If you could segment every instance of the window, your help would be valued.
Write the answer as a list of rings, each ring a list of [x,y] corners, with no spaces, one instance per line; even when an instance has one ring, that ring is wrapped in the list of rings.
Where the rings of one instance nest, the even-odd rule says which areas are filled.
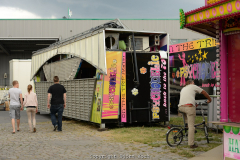
[[[171,45],[176,44],[187,42],[187,39],[171,39]]]

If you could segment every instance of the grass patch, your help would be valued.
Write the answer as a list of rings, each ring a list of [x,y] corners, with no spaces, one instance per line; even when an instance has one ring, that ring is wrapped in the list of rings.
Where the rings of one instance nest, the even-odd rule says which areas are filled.
[[[175,117],[171,118],[169,123],[175,125],[184,125],[183,122],[183,117],[181,116],[177,117]],[[202,116],[196,116],[195,120],[195,124],[197,124],[202,123],[203,119],[202,120]],[[207,122],[207,118],[206,116],[206,120]]]
[[[192,152],[185,150],[181,150],[183,151],[178,152],[178,154],[184,157],[190,158],[195,156]]]
[[[222,134],[216,134],[216,132],[209,129],[209,131],[208,131],[210,143],[208,145],[205,137],[205,133],[203,129],[197,129],[197,133],[195,135],[195,142],[196,140],[198,144],[199,142],[199,147],[195,149],[190,149],[187,145],[183,145],[183,142],[180,146],[173,148],[169,147],[166,142],[166,134],[168,130],[168,128],[164,127],[146,127],[142,126],[144,127],[133,127],[117,128],[111,129],[107,132],[104,132],[103,136],[108,137],[112,140],[117,142],[130,143],[135,143],[146,144],[151,147],[163,147],[161,148],[165,150],[164,152],[174,154],[178,154],[181,156],[185,157],[190,158],[195,156],[196,152],[205,152],[210,150],[222,144]],[[171,119],[170,124],[177,125],[183,125],[183,121],[182,117],[174,117],[172,118]],[[202,122],[202,118],[201,116],[197,116],[195,120],[195,124],[200,123]],[[139,149],[133,147],[128,149],[137,150]],[[185,141],[185,137],[184,140],[182,141]]]
[[[163,130],[159,131],[159,127],[130,127],[128,128],[121,128],[111,129],[110,132],[111,137],[115,140],[119,142],[133,142],[147,144],[154,147],[160,145],[155,143],[157,142],[160,141],[165,141],[166,137],[165,134],[166,134],[168,130],[167,128],[163,128]]]

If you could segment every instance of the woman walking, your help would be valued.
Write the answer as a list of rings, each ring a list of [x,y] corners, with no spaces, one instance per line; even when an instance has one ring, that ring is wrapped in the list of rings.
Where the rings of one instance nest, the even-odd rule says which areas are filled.
[[[32,91],[32,85],[28,85],[27,89],[28,91],[29,92],[25,94],[24,102],[23,105],[27,108],[26,113],[27,111],[28,121],[30,132],[36,132],[36,121],[35,116],[38,110],[38,103],[36,94],[33,92]],[[33,129],[32,131],[32,127],[33,125]]]

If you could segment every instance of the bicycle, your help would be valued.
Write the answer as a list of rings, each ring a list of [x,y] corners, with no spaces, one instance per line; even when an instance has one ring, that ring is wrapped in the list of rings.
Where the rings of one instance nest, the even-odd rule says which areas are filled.
[[[183,115],[184,126],[172,126],[174,125],[168,126],[169,129],[171,129],[167,132],[166,137],[167,144],[171,147],[174,147],[180,145],[185,135],[185,139],[188,135],[187,133],[188,129],[188,128],[185,122],[185,120],[183,112],[178,111]],[[208,128],[206,124],[205,118],[202,106],[203,103],[201,102],[196,105],[201,105],[201,111],[203,119],[203,122],[199,124],[194,125],[195,128],[199,126],[203,125],[203,128],[197,128],[200,129],[204,129],[205,133],[205,136],[207,140],[207,143],[209,143],[208,132]],[[208,101],[204,102],[207,103],[207,102]],[[196,134],[196,129],[195,132]],[[184,133],[185,131],[185,134]]]

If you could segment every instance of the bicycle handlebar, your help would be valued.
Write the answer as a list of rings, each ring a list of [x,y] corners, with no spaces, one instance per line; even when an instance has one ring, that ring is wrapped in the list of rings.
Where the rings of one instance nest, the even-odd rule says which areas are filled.
[[[200,102],[196,103],[197,105],[208,104],[207,101],[207,100],[203,102]]]

